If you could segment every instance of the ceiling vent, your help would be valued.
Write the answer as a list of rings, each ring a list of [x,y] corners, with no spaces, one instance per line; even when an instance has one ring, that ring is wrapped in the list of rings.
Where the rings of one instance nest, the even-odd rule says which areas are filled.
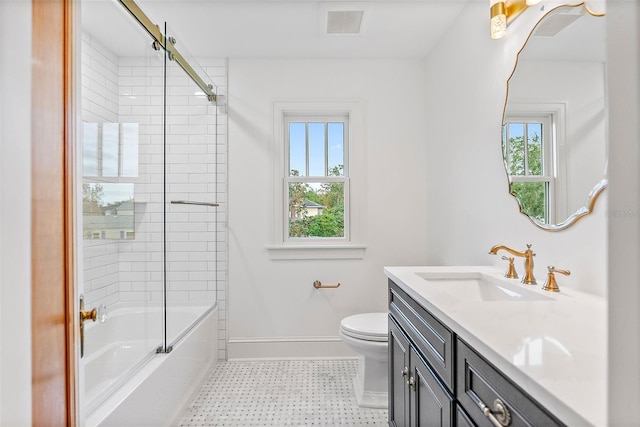
[[[361,29],[362,20],[364,12],[365,11],[360,10],[356,11],[327,11],[327,34],[359,34]]]
[[[547,18],[538,25],[533,35],[537,37],[553,37],[561,31],[566,28],[581,17],[583,13],[558,13],[547,17]]]

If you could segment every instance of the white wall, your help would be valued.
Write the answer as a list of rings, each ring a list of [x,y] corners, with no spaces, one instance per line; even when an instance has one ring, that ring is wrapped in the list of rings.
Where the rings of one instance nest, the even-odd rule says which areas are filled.
[[[551,263],[573,270],[571,277],[563,277],[560,286],[568,286],[609,297],[608,386],[609,426],[634,426],[640,424],[640,365],[640,290],[638,286],[640,250],[640,178],[638,173],[640,161],[638,116],[640,103],[640,54],[640,5],[635,1],[609,0],[607,4],[607,25],[609,125],[609,187],[598,202],[594,213],[567,231],[553,233],[539,231],[517,213],[514,204],[508,195],[499,150],[500,119],[504,100],[504,82],[512,68],[516,52],[536,18],[536,11],[530,10],[511,25],[506,39],[494,41],[489,40],[485,5],[481,3],[469,5],[429,59],[428,92],[436,102],[429,105],[435,138],[429,149],[438,155],[434,159],[462,159],[457,166],[472,173],[461,177],[434,161],[428,165],[448,178],[429,185],[430,201],[456,194],[451,210],[429,209],[429,237],[440,244],[430,246],[429,263],[487,263],[486,249],[496,242],[522,249],[527,241],[533,243],[536,250],[536,276],[544,280],[544,266]],[[437,143],[448,138],[451,129],[459,129],[448,144]],[[457,126],[459,118],[464,118],[467,126]]]
[[[640,314],[640,262],[640,144],[640,53],[640,5],[637,1],[610,0],[607,7],[608,69],[610,132],[609,170],[610,188],[609,244],[608,253],[610,267],[608,275],[609,319],[609,420],[611,426],[640,426]]]
[[[30,231],[31,119],[31,3],[24,1],[1,1],[0,6],[0,426],[31,426],[31,309],[30,254],[31,250]]]
[[[338,337],[339,322],[345,316],[361,312],[386,311],[387,297],[387,280],[382,271],[385,265],[425,264],[427,250],[426,219],[427,143],[430,133],[425,120],[426,93],[423,62],[394,60],[340,60],[230,59],[229,64],[229,319],[228,325],[229,357],[308,356],[328,356],[348,353]],[[270,221],[274,207],[273,152],[277,144],[274,140],[273,101],[359,101],[364,109],[365,172],[363,177],[366,182],[362,219],[363,243],[367,245],[364,260],[270,260],[268,250],[274,225]],[[315,281],[343,284],[337,289],[315,290],[311,284]]]
[[[430,202],[427,216],[429,228],[428,262],[432,264],[493,264],[507,267],[499,257],[486,254],[494,244],[503,244],[518,250],[524,250],[529,242],[536,253],[534,273],[540,283],[545,282],[547,265],[571,270],[571,276],[561,278],[560,285],[602,295],[606,294],[606,192],[598,201],[594,213],[566,231],[548,233],[536,227],[518,211],[516,202],[508,193],[508,186],[501,153],[501,123],[506,91],[506,82],[514,66],[516,55],[527,35],[541,14],[537,9],[529,9],[511,25],[506,39],[495,41],[489,39],[486,4],[470,2],[451,29],[429,56],[426,77],[429,100],[427,118],[429,129],[427,167],[429,171],[428,192]],[[517,269],[523,274],[522,262],[518,262]],[[553,5],[547,2],[547,9]]]

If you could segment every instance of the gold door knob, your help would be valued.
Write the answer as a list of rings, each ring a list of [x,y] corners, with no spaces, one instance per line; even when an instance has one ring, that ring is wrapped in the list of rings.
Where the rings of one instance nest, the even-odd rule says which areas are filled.
[[[91,320],[95,322],[97,318],[97,309],[95,308],[90,311],[80,311],[80,318],[81,322],[88,321],[86,320]]]
[[[98,314],[97,309],[93,309],[89,311],[84,311],[84,298],[82,294],[80,297],[80,309],[79,316],[80,338],[80,357],[82,358],[84,355],[84,322],[88,320],[96,321]]]

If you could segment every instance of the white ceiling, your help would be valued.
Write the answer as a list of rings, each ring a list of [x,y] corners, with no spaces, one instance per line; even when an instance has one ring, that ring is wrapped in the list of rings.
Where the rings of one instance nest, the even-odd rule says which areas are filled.
[[[363,58],[423,58],[443,35],[467,3],[474,0],[380,0],[358,1],[278,0],[138,0],[138,4],[155,23],[161,25],[167,20],[170,34],[175,34],[178,49],[185,55],[216,57]],[[138,27],[117,0],[85,0],[81,3],[83,27],[119,56],[137,56],[142,46],[148,47],[149,39]],[[328,10],[363,10],[362,32],[357,35],[326,34],[326,16]]]

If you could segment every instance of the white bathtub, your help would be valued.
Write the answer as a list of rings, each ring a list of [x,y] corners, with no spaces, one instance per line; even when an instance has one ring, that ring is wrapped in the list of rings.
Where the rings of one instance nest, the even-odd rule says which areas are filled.
[[[217,360],[217,307],[192,306],[170,307],[167,311],[167,338],[174,348],[168,353],[156,353],[156,348],[163,343],[163,320],[161,307],[143,309],[124,306],[111,308],[107,322],[88,324],[85,333],[85,355],[81,362],[80,384],[84,384],[84,392],[80,394],[81,419],[86,426],[118,426],[171,425],[180,414],[192,395],[196,392]]]

